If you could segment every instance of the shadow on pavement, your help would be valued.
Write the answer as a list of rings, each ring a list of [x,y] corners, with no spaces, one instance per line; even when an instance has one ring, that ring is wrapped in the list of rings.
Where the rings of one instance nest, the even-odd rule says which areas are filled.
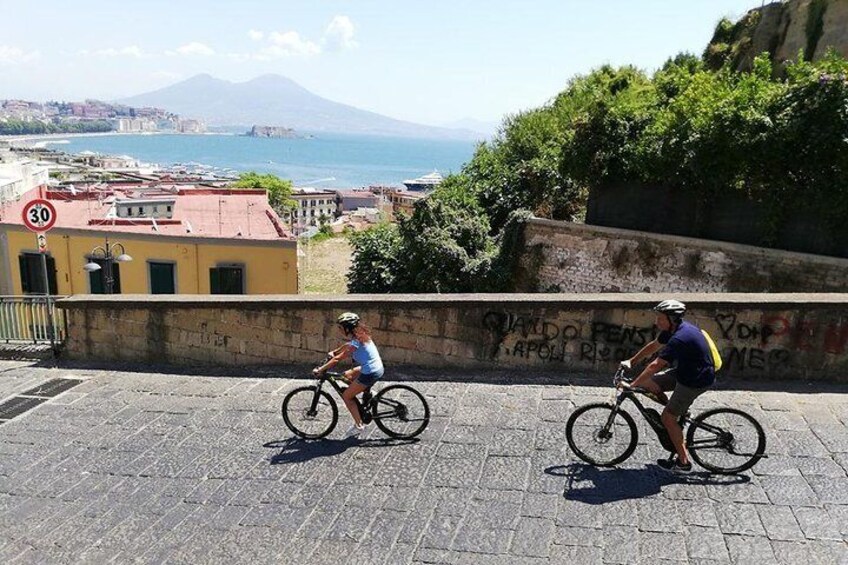
[[[718,485],[737,484],[750,482],[750,477],[743,475],[716,475],[706,472],[694,472],[683,475],[676,475],[668,472],[655,465],[639,468],[601,468],[583,463],[570,463],[572,464],[548,467],[544,471],[547,475],[567,477],[568,481],[563,493],[564,498],[591,504],[599,504],[628,499],[639,499],[660,493],[663,487],[672,484],[709,485]]]
[[[351,437],[344,439],[324,439],[311,441],[298,438],[291,438],[283,440],[277,440],[266,443],[262,446],[271,449],[281,449],[278,453],[270,458],[270,463],[274,465],[304,462],[323,457],[329,457],[339,455],[351,447],[362,448],[378,448],[417,443],[419,439],[403,440],[386,438],[374,439],[360,439]]]

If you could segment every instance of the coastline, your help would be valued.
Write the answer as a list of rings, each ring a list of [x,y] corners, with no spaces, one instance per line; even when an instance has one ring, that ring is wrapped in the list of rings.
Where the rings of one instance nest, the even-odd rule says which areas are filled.
[[[110,132],[67,133],[63,134],[59,133],[49,134],[18,135],[6,136],[0,136],[0,141],[40,141],[59,140],[69,138],[101,137],[114,136],[166,136],[170,135],[187,136],[199,135],[202,136],[234,135],[233,134],[213,132],[197,133],[185,133],[165,131],[145,132],[120,132],[112,131]]]

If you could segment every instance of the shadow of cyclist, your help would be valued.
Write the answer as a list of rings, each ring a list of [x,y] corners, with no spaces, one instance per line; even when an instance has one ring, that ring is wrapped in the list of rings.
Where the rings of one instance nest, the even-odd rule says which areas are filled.
[[[601,468],[583,463],[573,463],[566,465],[550,466],[543,471],[548,475],[567,477],[568,481],[563,493],[565,498],[591,504],[599,504],[628,499],[638,499],[660,493],[663,487],[671,484],[716,485],[736,484],[750,482],[750,477],[742,475],[715,475],[705,472],[695,472],[684,475],[676,475],[666,472],[656,465],[649,465],[645,468]]]
[[[343,439],[323,439],[319,441],[310,441],[298,438],[291,438],[283,440],[277,440],[265,443],[263,447],[271,449],[280,449],[279,453],[272,456],[269,461],[273,465],[304,462],[323,457],[329,457],[339,455],[351,447],[362,448],[375,448],[417,443],[420,439],[402,440],[388,438],[370,439],[349,438]]]

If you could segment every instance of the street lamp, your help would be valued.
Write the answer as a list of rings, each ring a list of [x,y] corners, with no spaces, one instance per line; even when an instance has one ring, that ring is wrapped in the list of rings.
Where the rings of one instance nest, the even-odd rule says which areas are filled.
[[[127,262],[132,261],[132,257],[127,254],[124,246],[120,243],[110,244],[107,236],[105,246],[98,246],[93,249],[90,255],[91,261],[83,266],[83,269],[89,273],[101,270],[102,266],[93,260],[96,259],[103,259],[105,265],[104,278],[104,289],[106,294],[112,294],[114,281],[113,272],[113,262]],[[120,250],[119,255],[116,250]]]

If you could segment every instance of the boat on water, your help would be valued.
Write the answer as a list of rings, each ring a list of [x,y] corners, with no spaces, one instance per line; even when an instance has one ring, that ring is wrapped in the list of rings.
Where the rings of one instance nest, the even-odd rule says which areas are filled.
[[[432,190],[438,186],[444,179],[442,175],[437,171],[434,172],[415,179],[402,181],[405,187],[411,191],[427,191]]]

